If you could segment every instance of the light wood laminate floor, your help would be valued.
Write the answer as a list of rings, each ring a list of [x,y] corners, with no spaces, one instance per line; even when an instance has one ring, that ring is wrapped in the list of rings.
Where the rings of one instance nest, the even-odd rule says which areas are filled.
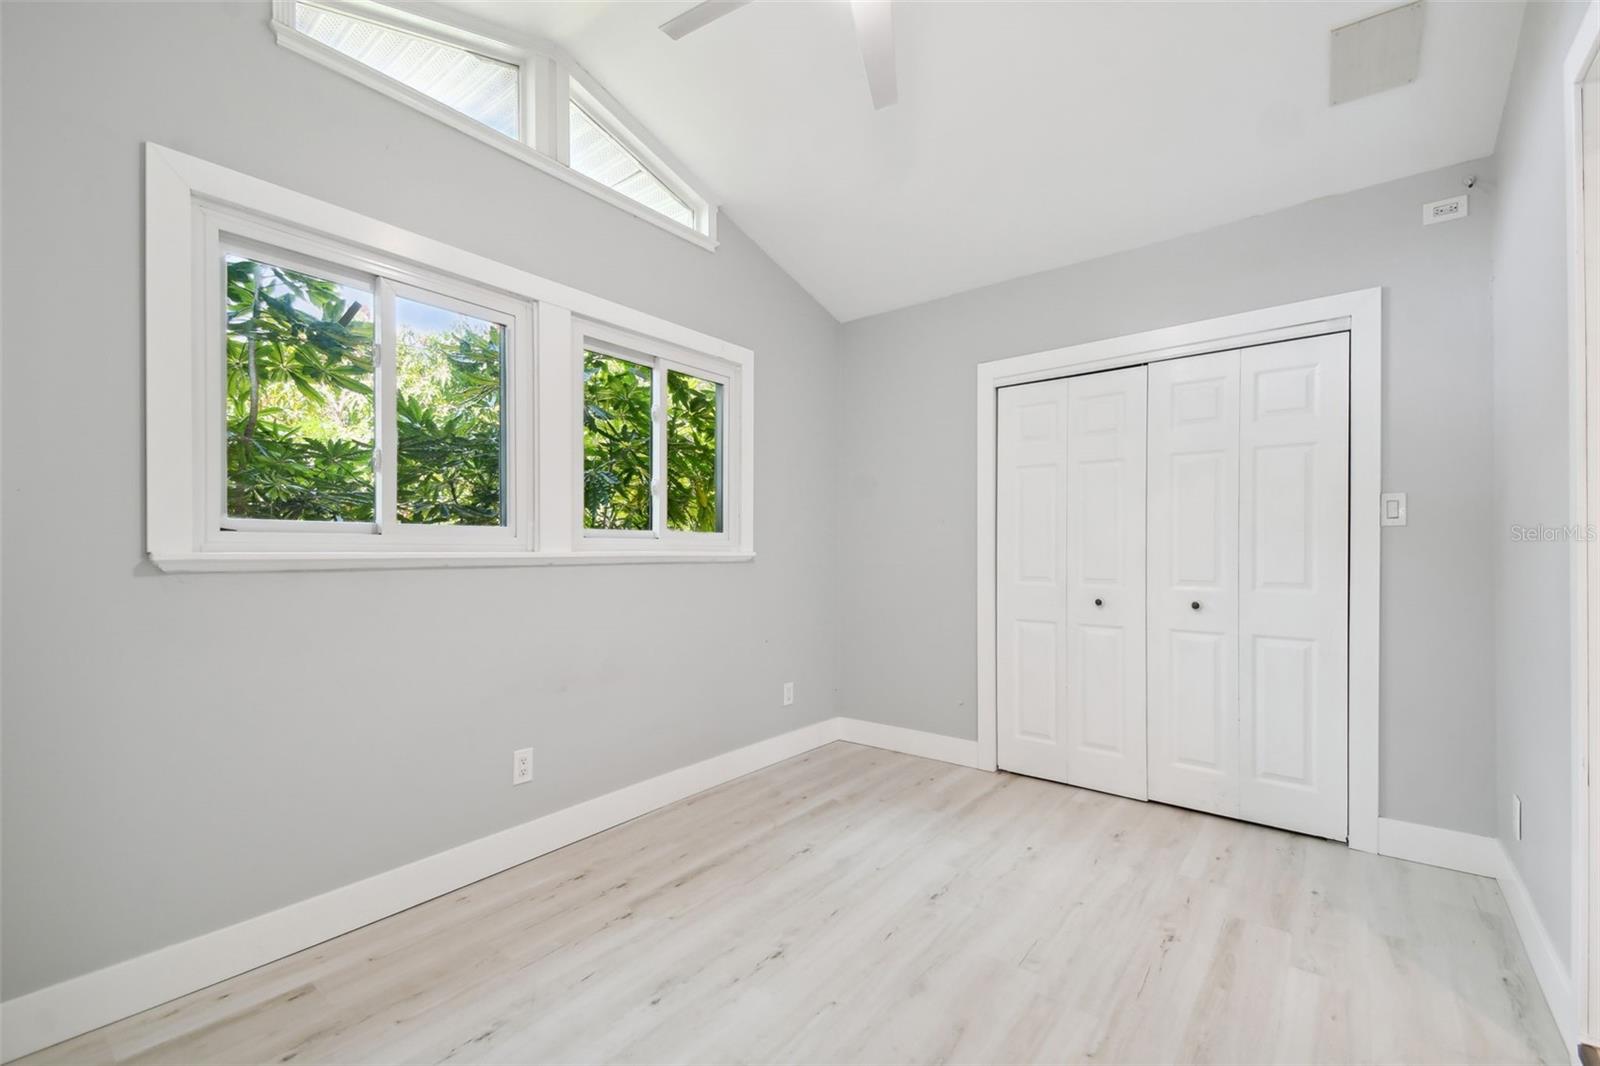
[[[44,1062],[589,1062],[825,1061],[1566,1062],[1566,1055],[1494,881],[1351,851],[1343,846],[1181,810],[838,743],[737,780],[342,937],[22,1060]]]

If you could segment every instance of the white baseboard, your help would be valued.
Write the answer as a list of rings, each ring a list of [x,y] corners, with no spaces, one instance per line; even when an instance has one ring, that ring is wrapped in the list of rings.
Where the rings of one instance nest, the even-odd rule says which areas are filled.
[[[7,1061],[139,1012],[311,946],[466,885],[663,806],[837,739],[837,719],[830,719],[701,761],[271,912],[45,988],[0,1004],[0,1058]]]
[[[1379,818],[1377,854],[1492,878],[1500,877],[1504,869],[1505,856],[1498,839],[1403,821]]]
[[[969,767],[978,767],[978,745],[976,740],[958,738],[853,718],[843,717],[834,719],[838,729],[837,739]]]
[[[1501,856],[1502,872],[1497,880],[1547,1002],[1554,1016],[1573,1065],[1577,1064],[1579,1006],[1569,964],[1550,936],[1511,857],[1496,841]]]
[[[835,717],[689,765],[246,921],[71,979],[0,1004],[0,1060],[9,1061],[283,957],[456,889],[681,799],[838,739],[969,767],[978,765],[978,742],[847,717]],[[1554,947],[1512,862],[1496,839],[1381,818],[1378,829],[1379,854],[1497,878],[1542,989],[1570,1047],[1575,1045],[1573,985],[1562,956]]]
[[[835,717],[684,767],[245,921],[62,982],[0,1004],[0,1061],[9,1061],[286,956],[454,890],[681,799],[839,739],[968,766],[976,765],[976,742],[846,718]]]
[[[1575,1065],[1578,1039],[1578,1008],[1570,970],[1563,953],[1559,951],[1539,916],[1517,868],[1499,839],[1406,822],[1380,818],[1378,825],[1378,854],[1496,879],[1540,987]]]

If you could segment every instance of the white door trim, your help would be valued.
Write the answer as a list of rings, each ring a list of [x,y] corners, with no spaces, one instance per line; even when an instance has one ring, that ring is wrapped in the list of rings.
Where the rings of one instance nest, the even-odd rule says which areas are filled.
[[[1580,1039],[1593,1043],[1597,1038],[1600,986],[1594,972],[1600,957],[1590,946],[1589,930],[1600,927],[1595,911],[1600,902],[1589,898],[1600,850],[1592,836],[1600,821],[1593,808],[1600,795],[1588,787],[1586,766],[1600,735],[1590,724],[1600,708],[1600,696],[1590,690],[1590,659],[1600,654],[1600,589],[1592,588],[1587,576],[1590,563],[1600,565],[1600,546],[1576,536],[1571,541],[1569,559],[1572,753],[1571,757],[1572,833],[1570,981],[1574,1016],[1557,1018],[1570,1045]],[[1600,4],[1591,4],[1568,51],[1563,72],[1567,209],[1569,381],[1569,513],[1588,530],[1600,525],[1600,495],[1590,489],[1600,471],[1590,470],[1586,457],[1600,445],[1600,425],[1589,414],[1599,400],[1600,377],[1591,374],[1588,350],[1586,261],[1590,253],[1584,204],[1585,145],[1582,97],[1584,82],[1600,52]]]
[[[1378,846],[1379,757],[1379,600],[1380,578],[1379,499],[1381,493],[1382,367],[1382,289],[1372,288],[1067,347],[980,363],[976,369],[976,527],[978,738],[979,768],[996,769],[996,495],[996,390],[1006,385],[1340,331],[1350,332],[1351,448],[1350,483],[1349,846],[1374,853]]]

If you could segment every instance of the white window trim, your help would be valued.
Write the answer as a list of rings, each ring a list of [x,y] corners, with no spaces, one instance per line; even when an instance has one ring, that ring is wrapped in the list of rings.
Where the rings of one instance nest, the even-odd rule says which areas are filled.
[[[649,531],[589,529],[583,525],[584,468],[583,425],[579,420],[574,443],[578,466],[575,482],[576,542],[582,550],[592,552],[649,552],[667,549],[696,552],[725,552],[739,544],[739,512],[728,505],[739,493],[742,448],[728,447],[729,442],[744,440],[753,448],[753,436],[747,435],[740,390],[743,384],[737,367],[710,356],[611,327],[603,323],[574,318],[572,347],[579,370],[573,400],[582,411],[584,402],[582,368],[585,352],[591,350],[652,367],[655,398],[652,408],[653,525]],[[675,370],[723,385],[722,416],[719,432],[724,445],[721,483],[723,531],[718,534],[668,530],[667,505],[666,375]]]
[[[546,565],[576,563],[744,560],[754,558],[754,355],[750,350],[334,205],[155,144],[146,144],[146,381],[147,551],[163,570],[346,569],[377,567]],[[491,544],[354,544],[355,537],[298,532],[255,541],[211,536],[216,513],[209,454],[217,448],[209,366],[220,358],[215,315],[204,293],[219,251],[207,236],[218,218],[241,238],[339,266],[356,260],[357,268],[463,298],[503,313],[509,301],[532,305],[512,322],[508,350],[508,449],[515,449],[509,504],[518,508],[510,541]],[[630,337],[644,350],[691,368],[722,372],[726,380],[725,535],[689,534],[629,548],[584,543],[581,530],[581,349],[574,344],[575,318]],[[291,550],[280,548],[285,536],[295,538]]]
[[[316,0],[317,5],[452,44],[520,67],[521,89],[519,115],[522,139],[511,138],[303,33],[295,27],[295,0],[272,0],[271,27],[280,45],[378,91],[639,218],[707,250],[716,250],[719,207],[703,190],[705,186],[645,131],[598,83],[553,43],[542,41],[509,41],[505,32],[473,25],[459,12],[437,10],[437,5],[414,5],[409,11],[372,0]],[[696,227],[684,226],[568,166],[568,94],[575,96],[590,114],[695,212]]]
[[[360,537],[367,549],[386,553],[424,549],[436,551],[531,550],[533,546],[533,314],[529,304],[454,279],[421,272],[405,262],[329,245],[311,235],[212,205],[202,205],[198,213],[204,250],[198,287],[204,294],[204,331],[196,354],[204,385],[204,501],[197,514],[196,539],[208,552],[352,550],[350,537]],[[263,260],[340,281],[356,281],[373,291],[375,319],[381,325],[375,340],[374,403],[381,501],[376,522],[350,523],[247,519],[226,515],[226,373],[218,352],[226,332],[220,264],[228,251],[259,255]],[[395,464],[399,454],[392,418],[397,296],[412,297],[494,320],[506,329],[502,393],[504,526],[490,527],[406,524],[395,521]]]

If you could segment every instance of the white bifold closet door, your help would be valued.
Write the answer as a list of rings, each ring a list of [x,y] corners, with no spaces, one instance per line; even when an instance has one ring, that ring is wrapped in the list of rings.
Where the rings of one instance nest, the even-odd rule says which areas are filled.
[[[1139,367],[1006,388],[999,391],[997,428],[997,754],[1000,768],[1140,799],[1146,798],[1145,689],[1145,530],[1146,368]]]
[[[1156,363],[1149,370],[1149,795],[1153,799],[1335,839],[1347,834],[1348,335],[1342,333]]]
[[[1154,800],[1233,816],[1238,814],[1239,568],[1238,509],[1239,352],[1231,351],[1165,361],[1151,366],[1149,378],[1149,511],[1151,536],[1148,557],[1149,614],[1148,681],[1149,793]]]

